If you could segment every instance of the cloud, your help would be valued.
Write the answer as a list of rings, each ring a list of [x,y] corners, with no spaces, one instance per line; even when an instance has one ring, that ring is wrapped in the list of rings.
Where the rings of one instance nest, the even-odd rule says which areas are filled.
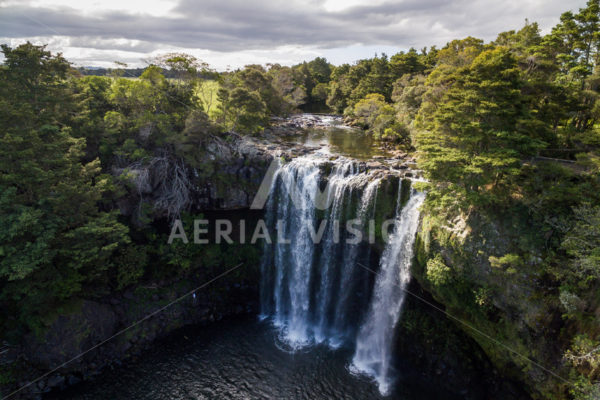
[[[67,47],[97,50],[103,61],[110,51],[131,53],[136,56],[168,49],[196,49],[219,55],[239,53],[278,51],[280,56],[291,48],[300,49],[295,54],[326,53],[336,49],[379,46],[403,49],[443,44],[452,39],[471,35],[489,40],[503,30],[519,28],[527,17],[547,29],[557,22],[561,12],[565,11],[564,2],[556,0],[509,0],[501,2],[493,0],[409,0],[387,1],[343,7],[343,3],[330,4],[315,0],[263,0],[259,2],[244,0],[181,0],[175,4],[162,0],[146,12],[139,1],[131,8],[111,6],[110,0],[105,8],[93,8],[93,13],[80,2],[63,0],[58,3],[39,1],[0,2],[0,40],[19,40],[32,37],[61,37],[69,43]],[[575,0],[571,7],[576,8],[584,5],[585,0]],[[166,11],[156,14],[161,8]]]

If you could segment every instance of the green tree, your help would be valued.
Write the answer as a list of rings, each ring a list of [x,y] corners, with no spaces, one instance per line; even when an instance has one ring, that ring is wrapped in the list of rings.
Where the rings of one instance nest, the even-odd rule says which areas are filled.
[[[389,104],[385,102],[385,98],[381,94],[374,93],[368,95],[363,99],[356,103],[353,110],[353,114],[356,118],[356,121],[374,135],[375,138],[393,141],[400,143],[407,147],[410,145],[410,139],[408,135],[408,130],[396,120],[396,113],[393,107]]]
[[[104,118],[107,113],[114,111],[115,107],[109,100],[108,95],[112,81],[108,77],[90,76],[77,79],[68,80],[76,102],[77,111],[73,113],[71,123],[73,136],[85,138],[86,144],[86,154],[85,161],[91,161],[98,156],[102,162],[103,168],[109,164],[111,156],[111,146],[114,145],[113,137],[107,135],[107,131],[104,122]]]
[[[331,75],[332,79],[329,85],[329,91],[326,103],[334,112],[341,113],[345,110],[348,105],[348,101],[349,95],[352,89],[352,84],[349,77],[350,64],[344,64],[334,69]]]
[[[424,63],[424,56],[426,53],[419,55],[415,49],[411,48],[407,53],[401,52],[391,57],[390,62],[390,68],[394,75],[394,76],[399,78],[406,74],[416,74],[424,72],[428,67]]]
[[[230,91],[224,89],[220,89],[219,96],[221,103],[220,107],[224,117],[224,121],[228,129],[245,133],[257,133],[263,130],[268,123],[267,106],[256,91],[251,91],[244,87],[236,87]]]
[[[282,67],[279,63],[271,66],[268,72],[272,79],[272,84],[279,95],[289,106],[287,111],[290,112],[297,109],[305,104],[309,99],[306,90],[302,84],[298,71],[290,67]]]
[[[600,278],[600,206],[593,207],[588,204],[584,204],[575,208],[574,212],[575,222],[565,236],[562,243],[562,247],[571,258],[571,267],[575,275],[584,281],[587,281]]]
[[[329,82],[331,76],[332,70],[332,66],[328,63],[326,59],[322,57],[318,57],[308,63],[308,69],[310,72],[310,77],[315,80],[315,85],[319,83],[325,84]]]
[[[423,97],[427,89],[425,85],[426,79],[425,75],[414,75],[406,74],[399,79],[394,83],[392,97],[398,113],[398,119],[406,125],[411,125],[415,118],[420,108],[423,101]]]
[[[451,189],[474,202],[501,200],[509,193],[511,181],[519,172],[522,159],[533,155],[544,144],[533,137],[531,118],[524,104],[521,93],[522,83],[515,58],[505,47],[481,52],[471,64],[455,70],[443,69],[437,80],[445,82],[450,87],[441,96],[440,102],[434,108],[422,107],[420,117],[421,132],[418,137],[420,163],[429,178],[434,181],[451,183]],[[434,87],[429,90],[440,90]]]
[[[96,279],[112,266],[111,256],[119,245],[127,242],[127,228],[118,222],[115,213],[99,211],[99,206],[111,187],[110,177],[101,174],[100,165],[98,159],[82,164],[86,139],[72,137],[70,128],[66,126],[67,115],[75,106],[75,101],[67,87],[67,76],[70,66],[60,55],[53,56],[42,47],[28,43],[13,49],[3,44],[2,48],[6,61],[0,72],[1,125],[0,142],[0,279],[2,308],[6,322],[14,328],[24,324],[38,328],[40,320],[69,298],[83,293],[89,283]]]

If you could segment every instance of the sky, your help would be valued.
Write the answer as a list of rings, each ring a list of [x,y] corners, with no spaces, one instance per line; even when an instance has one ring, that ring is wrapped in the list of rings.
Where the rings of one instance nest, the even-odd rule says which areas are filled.
[[[434,45],[441,47],[450,40],[473,36],[489,41],[494,39],[499,32],[522,27],[526,20],[538,22],[544,34],[557,23],[562,12],[584,7],[584,0],[302,0],[20,0],[0,0],[0,41],[13,47],[28,40],[36,44],[47,44],[49,50],[61,53],[76,66],[114,67],[114,61],[125,62],[131,67],[145,66],[151,57],[170,52],[183,52],[191,54],[218,70],[241,67],[247,64],[276,63],[290,65],[322,56],[337,65],[383,53],[392,55],[400,51]]]

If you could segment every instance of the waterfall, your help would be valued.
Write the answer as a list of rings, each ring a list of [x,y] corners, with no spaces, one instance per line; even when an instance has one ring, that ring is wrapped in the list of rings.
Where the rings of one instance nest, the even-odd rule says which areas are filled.
[[[357,266],[359,246],[351,244],[347,244],[344,249],[339,285],[339,290],[336,302],[335,313],[333,324],[333,329],[337,336],[342,338],[347,335],[347,312],[348,308],[347,304],[352,294],[350,283],[358,279],[360,275],[364,275],[364,270]],[[368,218],[374,216],[368,212],[373,212],[375,208],[375,202],[380,179],[375,179],[368,183],[361,198],[357,212],[356,219],[360,220],[362,223],[366,223]]]
[[[329,338],[329,325],[328,311],[331,306],[333,289],[336,279],[334,268],[330,268],[322,267],[318,273],[320,279],[315,301],[316,305],[315,318],[314,337],[317,342],[323,342]],[[335,166],[329,184],[327,198],[331,205],[329,216],[329,221],[339,221],[342,216],[344,205],[344,199],[352,197],[352,187],[348,187],[348,182],[347,175],[354,175],[354,164],[343,164],[340,166]],[[325,238],[325,242],[322,249],[319,265],[324,266],[328,266],[335,262],[339,252],[339,247],[336,241],[336,227],[333,223],[329,223]]]
[[[424,199],[424,194],[418,193],[412,196],[396,220],[394,231],[389,239],[380,261],[380,268],[375,283],[373,294],[366,319],[360,328],[356,342],[356,348],[353,360],[353,366],[355,370],[373,376],[377,382],[381,393],[388,393],[391,381],[390,373],[390,366],[395,326],[399,319],[405,295],[404,291],[410,279],[410,267],[413,255],[413,246],[419,218],[419,207]]]
[[[283,339],[293,348],[304,346],[308,344],[325,342],[333,346],[347,339],[351,331],[351,319],[357,316],[349,311],[352,301],[348,298],[357,278],[364,278],[364,274],[356,264],[358,260],[367,261],[368,251],[359,254],[360,249],[367,247],[363,244],[346,244],[348,235],[343,224],[337,222],[353,219],[365,222],[372,209],[380,180],[354,160],[340,158],[333,163],[323,156],[304,156],[281,165],[274,175],[266,208],[266,224],[277,231],[280,240],[266,244],[262,263],[261,302],[261,318],[271,318],[273,323],[281,329]],[[320,231],[323,240],[314,240]]]
[[[271,189],[271,195],[267,204],[267,223],[272,225],[276,216],[276,226],[278,237],[291,241],[289,245],[285,243],[276,243],[274,252],[269,251],[263,263],[262,311],[263,317],[273,313],[275,324],[283,328],[290,342],[296,345],[306,344],[309,338],[307,328],[308,310],[310,287],[310,275],[314,248],[310,232],[314,218],[315,209],[314,204],[320,178],[320,170],[315,160],[302,159],[298,162],[287,164],[276,171]],[[278,267],[272,275],[268,270],[271,262]],[[269,284],[273,286],[272,301],[269,297]],[[292,192],[296,194],[296,199],[287,195]],[[295,199],[297,204],[292,204]]]
[[[277,232],[278,239],[265,245],[261,269],[261,317],[267,318],[280,329],[281,339],[293,349],[316,343],[323,343],[333,347],[344,345],[356,345],[352,369],[375,378],[382,393],[387,392],[390,382],[390,367],[394,330],[399,318],[404,297],[403,289],[408,283],[413,244],[418,222],[419,207],[425,196],[415,192],[409,197],[410,185],[401,184],[401,180],[387,179],[385,175],[360,166],[356,161],[341,157],[333,161],[319,155],[309,155],[281,164],[274,175],[266,208],[266,224]],[[388,189],[396,190],[393,182],[399,183],[394,215],[394,202],[388,203],[386,214],[393,218],[393,230],[381,255],[377,277],[360,265],[370,266],[371,245],[367,244],[369,220],[375,220],[376,202],[384,179]],[[362,241],[355,243],[348,242],[354,235],[346,230],[345,222],[353,220],[363,235]],[[317,240],[320,232],[323,240]]]

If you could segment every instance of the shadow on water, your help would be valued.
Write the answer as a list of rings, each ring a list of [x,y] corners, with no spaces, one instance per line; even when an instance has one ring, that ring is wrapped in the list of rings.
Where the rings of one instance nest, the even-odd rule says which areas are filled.
[[[135,361],[102,373],[92,381],[81,383],[62,392],[50,394],[48,399],[190,399],[285,399],[289,398],[320,399],[451,399],[447,393],[439,393],[426,382],[409,376],[397,382],[395,392],[386,397],[380,396],[376,385],[367,378],[350,374],[348,368],[354,349],[344,348],[333,350],[323,345],[313,346],[294,353],[281,351],[277,347],[278,331],[268,322],[249,317],[222,321],[207,327],[191,327],[180,329],[159,342]]]

